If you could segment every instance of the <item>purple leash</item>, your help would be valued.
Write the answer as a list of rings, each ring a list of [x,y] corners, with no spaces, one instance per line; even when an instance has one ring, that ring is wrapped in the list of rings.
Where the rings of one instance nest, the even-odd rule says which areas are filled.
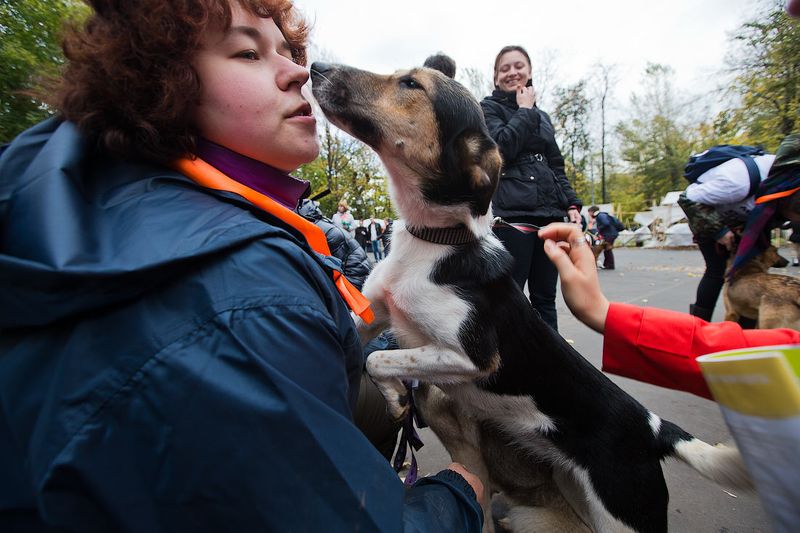
[[[409,381],[403,380],[405,386],[408,394],[409,409],[403,423],[400,439],[393,462],[394,471],[399,473],[403,466],[410,443],[411,453],[411,464],[403,484],[408,486],[412,485],[416,482],[418,475],[418,467],[414,452],[420,450],[424,445],[419,436],[414,425],[416,419],[418,427],[426,427],[421,421],[414,400],[414,391],[416,384]]]

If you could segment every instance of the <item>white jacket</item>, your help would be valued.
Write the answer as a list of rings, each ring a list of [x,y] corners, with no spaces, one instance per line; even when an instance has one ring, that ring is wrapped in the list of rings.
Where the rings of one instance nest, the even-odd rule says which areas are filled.
[[[714,207],[718,213],[727,220],[731,219],[744,221],[754,206],[754,196],[749,194],[750,188],[749,174],[745,163],[738,158],[734,158],[711,169],[700,175],[696,182],[689,185],[686,190],[687,198],[692,201]],[[762,181],[766,179],[776,156],[772,153],[753,157],[759,169]]]

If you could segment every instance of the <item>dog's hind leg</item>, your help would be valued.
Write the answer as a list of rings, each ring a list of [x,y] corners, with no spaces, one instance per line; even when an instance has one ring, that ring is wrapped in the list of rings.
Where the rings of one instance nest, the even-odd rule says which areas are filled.
[[[725,315],[724,320],[727,321],[738,322],[740,316],[735,311],[732,301],[729,294],[730,282],[725,282],[723,286],[722,293],[723,300],[725,311]]]
[[[480,449],[480,438],[477,424],[475,420],[458,408],[457,404],[449,396],[436,386],[427,384],[421,384],[415,396],[418,407],[423,417],[449,453],[453,461],[463,464],[469,471],[480,478],[484,486],[484,497],[481,503],[484,515],[483,533],[493,533],[495,529],[492,514],[491,504],[492,488],[488,469],[483,459]]]
[[[592,533],[591,529],[575,515],[572,509],[565,509],[546,507],[532,507],[518,506],[512,508],[504,522],[508,523],[508,528],[515,533],[536,533],[540,532],[553,533]]]

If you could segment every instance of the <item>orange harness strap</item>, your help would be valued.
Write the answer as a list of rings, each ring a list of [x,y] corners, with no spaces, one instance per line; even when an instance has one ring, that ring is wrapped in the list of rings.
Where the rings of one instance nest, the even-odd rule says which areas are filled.
[[[175,161],[173,165],[175,169],[204,187],[217,190],[232,192],[241,196],[264,211],[273,215],[302,233],[310,247],[315,251],[326,256],[331,255],[327,241],[323,232],[319,227],[283,206],[265,195],[230,178],[214,167],[200,159],[191,160],[186,157]],[[369,302],[356,287],[351,284],[341,272],[333,271],[333,279],[338,291],[352,311],[368,323],[372,322],[374,318]]]
[[[768,202],[789,196],[800,190],[800,187],[796,187],[788,190],[774,193],[762,196],[755,200],[755,204],[760,204]]]

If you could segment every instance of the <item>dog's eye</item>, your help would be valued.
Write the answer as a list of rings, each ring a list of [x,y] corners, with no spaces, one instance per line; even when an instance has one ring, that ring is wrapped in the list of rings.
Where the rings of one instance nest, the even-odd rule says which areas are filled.
[[[422,87],[417,81],[410,77],[404,77],[399,80],[399,84],[404,87],[411,89],[422,89]]]

